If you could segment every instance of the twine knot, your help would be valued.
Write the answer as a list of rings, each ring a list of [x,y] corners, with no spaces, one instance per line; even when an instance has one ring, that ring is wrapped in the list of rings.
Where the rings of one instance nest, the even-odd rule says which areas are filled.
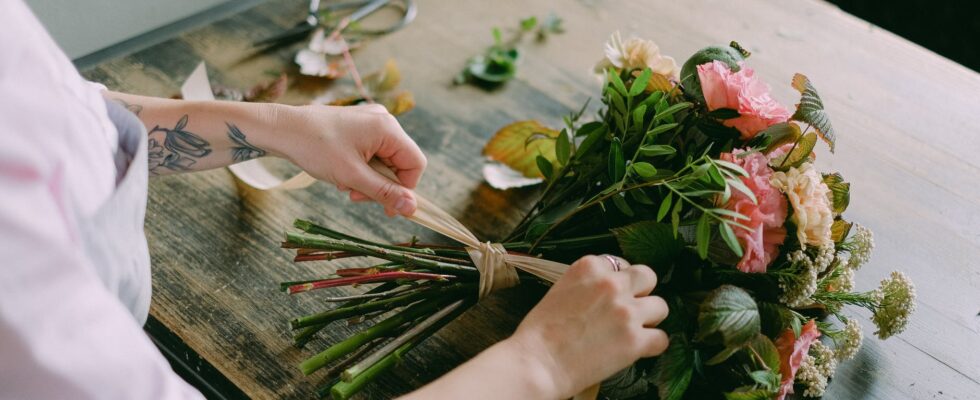
[[[479,242],[478,247],[468,247],[467,251],[480,273],[479,288],[479,298],[481,299],[497,290],[515,286],[519,283],[519,277],[515,267],[506,262],[506,250],[500,243],[483,242]]]

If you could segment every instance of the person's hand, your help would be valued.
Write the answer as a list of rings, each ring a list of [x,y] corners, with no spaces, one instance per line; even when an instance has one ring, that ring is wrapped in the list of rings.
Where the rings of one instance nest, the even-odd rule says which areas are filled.
[[[302,168],[315,178],[334,184],[342,191],[350,191],[350,198],[354,201],[374,200],[383,205],[388,215],[411,215],[416,210],[416,201],[412,189],[417,185],[426,166],[426,158],[414,141],[406,134],[397,121],[382,105],[369,105],[340,107],[316,105],[290,108],[277,117],[279,136],[288,138],[283,144],[280,153]],[[367,165],[373,158],[377,158],[393,169],[400,182],[393,182]]]
[[[531,368],[539,368],[547,373],[542,376],[546,388],[550,386],[555,398],[568,398],[630,365],[641,357],[652,357],[660,354],[669,346],[666,332],[654,328],[668,315],[668,307],[662,298],[649,295],[656,285],[656,274],[646,265],[631,265],[621,258],[609,256],[586,256],[573,263],[571,267],[524,319],[512,337],[506,340],[515,351],[523,353],[525,359],[538,360]],[[622,267],[617,272],[614,262]]]

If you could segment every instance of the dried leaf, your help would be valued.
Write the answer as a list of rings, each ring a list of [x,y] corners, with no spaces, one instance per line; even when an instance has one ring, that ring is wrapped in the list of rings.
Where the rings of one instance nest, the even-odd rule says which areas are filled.
[[[383,102],[385,106],[392,115],[399,115],[409,111],[414,108],[415,104],[414,98],[411,92],[403,91],[391,96],[386,96]]]
[[[483,155],[495,161],[502,163],[519,172],[524,176],[530,178],[539,178],[543,177],[537,165],[536,158],[539,154],[551,162],[556,162],[555,149],[555,139],[560,132],[549,128],[534,120],[527,120],[512,123],[500,129],[488,142],[483,150]],[[536,135],[541,135],[540,139],[527,140]]]
[[[491,187],[502,190],[533,185],[543,182],[543,178],[530,178],[523,176],[523,174],[503,164],[495,162],[486,162],[482,169],[484,178]]]
[[[285,73],[281,73],[278,78],[262,83],[255,85],[246,92],[243,97],[245,101],[252,102],[274,102],[284,95],[288,87],[288,78]]]
[[[396,62],[392,59],[388,59],[384,68],[365,77],[363,81],[370,89],[374,94],[379,95],[394,89],[400,84],[401,78],[401,74]]]

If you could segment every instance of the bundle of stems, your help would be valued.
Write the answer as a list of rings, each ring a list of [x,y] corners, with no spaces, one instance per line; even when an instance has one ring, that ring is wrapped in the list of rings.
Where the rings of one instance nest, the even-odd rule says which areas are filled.
[[[307,376],[327,367],[324,382],[316,391],[319,396],[347,399],[384,371],[395,365],[402,356],[477,301],[479,272],[463,247],[420,243],[414,240],[398,244],[379,243],[355,237],[303,220],[296,220],[293,226],[303,232],[288,232],[281,247],[296,250],[295,262],[299,262],[366,257],[384,261],[365,268],[344,268],[327,277],[280,283],[280,289],[292,295],[328,288],[346,286],[376,285],[363,294],[326,298],[326,302],[342,304],[318,313],[297,317],[289,322],[295,346],[302,347],[309,343],[319,331],[334,323],[362,324],[365,328],[302,362],[298,368]],[[596,237],[543,242],[538,247],[547,249],[588,244],[605,237]],[[523,241],[503,244],[509,252],[518,253],[531,247]],[[533,278],[522,276],[521,280]]]

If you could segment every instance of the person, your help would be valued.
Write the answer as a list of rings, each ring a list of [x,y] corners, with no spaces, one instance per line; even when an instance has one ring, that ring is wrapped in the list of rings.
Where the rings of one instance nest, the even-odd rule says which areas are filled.
[[[427,162],[420,149],[383,107],[375,105],[344,107],[185,101],[116,93],[84,80],[21,0],[0,0],[0,12],[6,22],[0,43],[0,266],[0,399],[68,398],[79,399],[164,399],[201,398],[201,394],[177,376],[141,329],[147,317],[150,295],[149,259],[143,229],[148,177],[216,168],[266,155],[287,158],[317,178],[350,192],[351,201],[376,200],[389,215],[412,215],[416,205],[412,190],[421,178]],[[521,323],[515,333],[443,377],[404,397],[412,399],[484,398],[565,399],[642,357],[662,353],[668,344],[666,333],[654,327],[668,315],[664,300],[650,295],[657,279],[651,269],[609,256],[590,256],[577,261]],[[398,182],[391,182],[367,164],[376,157],[396,171]]]

